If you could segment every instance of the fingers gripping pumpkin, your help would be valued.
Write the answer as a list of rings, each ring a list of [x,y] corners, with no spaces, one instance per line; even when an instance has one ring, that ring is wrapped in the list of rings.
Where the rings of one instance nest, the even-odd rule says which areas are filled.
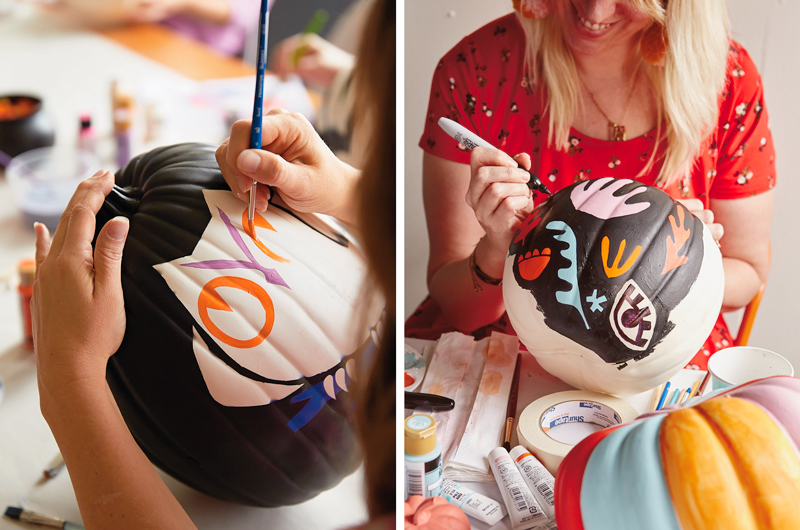
[[[511,245],[504,272],[503,293],[508,316],[519,337],[543,368],[576,388],[621,395],[634,394],[655,387],[677,372],[700,348],[711,331],[721,308],[724,283],[721,255],[705,225],[661,190],[624,179],[603,178],[575,184],[560,191],[538,207],[522,224]]]
[[[98,233],[106,221],[119,214],[130,218],[130,231],[123,254],[122,279],[127,318],[125,341],[109,363],[107,379],[127,424],[140,446],[154,463],[188,485],[217,498],[258,506],[277,506],[302,502],[329,488],[353,471],[360,462],[348,393],[355,373],[355,357],[374,351],[382,301],[366,300],[362,288],[368,266],[354,244],[339,230],[318,216],[298,214],[277,202],[249,223],[245,204],[231,195],[209,146],[186,144],[157,149],[138,157],[118,172],[115,187],[98,215]]]

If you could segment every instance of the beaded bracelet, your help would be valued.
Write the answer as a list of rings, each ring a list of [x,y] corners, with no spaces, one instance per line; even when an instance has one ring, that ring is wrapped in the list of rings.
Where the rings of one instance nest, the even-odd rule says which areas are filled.
[[[477,247],[476,247],[471,254],[468,261],[473,282],[473,286],[476,293],[483,289],[478,280],[489,285],[497,286],[502,284],[502,278],[493,278],[488,275],[477,265],[475,256]]]

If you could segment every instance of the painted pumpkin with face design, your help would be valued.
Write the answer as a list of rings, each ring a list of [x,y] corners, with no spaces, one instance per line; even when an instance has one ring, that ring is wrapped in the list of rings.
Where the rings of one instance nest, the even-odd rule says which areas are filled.
[[[359,356],[367,357],[375,350],[382,300],[368,300],[363,290],[368,265],[357,247],[336,224],[320,216],[296,213],[275,199],[266,213],[257,213],[252,223],[247,218],[247,205],[233,196],[222,177],[211,146],[188,144],[156,149],[138,157],[117,173],[116,185],[98,214],[97,230],[118,214],[130,218],[130,232],[123,252],[122,279],[128,327],[122,345],[109,362],[107,378],[120,410],[137,442],[156,465],[193,488],[220,499],[256,506],[277,506],[300,503],[333,486],[360,464],[349,393]]]
[[[721,255],[707,227],[665,192],[630,180],[603,178],[574,184],[558,192],[533,211],[514,236],[504,270],[503,295],[509,318],[518,336],[544,369],[576,388],[621,395],[637,394],[664,382],[688,362],[708,337],[721,309],[724,282]]]

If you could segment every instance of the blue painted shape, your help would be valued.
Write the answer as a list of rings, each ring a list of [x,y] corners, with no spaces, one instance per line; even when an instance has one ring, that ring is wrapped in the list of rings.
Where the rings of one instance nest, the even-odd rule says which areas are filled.
[[[290,404],[306,401],[305,406],[288,422],[288,426],[295,432],[307,424],[321,411],[323,407],[331,398],[324,389],[324,381],[321,381],[311,386],[290,400]],[[334,378],[333,384],[334,386],[334,394],[338,394],[341,389],[336,383]]]
[[[681,530],[672,502],[661,462],[659,439],[659,431],[666,414],[631,423],[616,430],[599,442],[589,458],[582,481],[580,505],[585,530],[618,530],[622,529]]]
[[[566,267],[559,269],[558,274],[559,278],[568,282],[572,287],[566,291],[558,291],[556,294],[556,299],[560,304],[571,306],[577,309],[582,318],[587,329],[591,329],[583,312],[581,305],[581,296],[579,291],[577,273],[577,244],[575,235],[571,228],[565,223],[561,221],[552,221],[545,226],[549,229],[562,232],[554,235],[554,239],[567,243],[568,247],[561,251],[561,255],[565,258],[570,261],[570,265]]]
[[[604,309],[602,305],[604,303],[608,300],[604,295],[600,297],[597,296],[597,288],[591,293],[593,294],[586,298],[586,301],[591,304],[590,310],[594,312],[602,311]]]

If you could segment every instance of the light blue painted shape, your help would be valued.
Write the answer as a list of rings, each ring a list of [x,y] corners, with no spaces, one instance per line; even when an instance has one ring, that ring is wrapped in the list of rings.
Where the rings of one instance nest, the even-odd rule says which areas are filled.
[[[546,228],[553,230],[559,230],[563,232],[555,235],[554,239],[567,243],[568,247],[561,251],[561,255],[565,258],[570,261],[570,265],[566,267],[559,269],[558,274],[559,278],[568,282],[572,287],[566,291],[558,291],[556,294],[556,299],[560,304],[571,306],[577,309],[582,318],[587,329],[591,329],[583,312],[581,305],[581,296],[579,291],[577,273],[577,244],[575,235],[571,228],[565,223],[561,221],[552,221],[546,225]]]
[[[597,289],[595,289],[592,294],[588,297],[586,299],[587,302],[592,304],[590,310],[594,312],[602,311],[604,309],[602,305],[604,303],[608,300],[604,295],[600,297],[597,296]]]
[[[609,434],[596,446],[587,463],[582,482],[580,503],[585,530],[618,530],[625,529],[670,530],[681,530],[672,503],[661,462],[659,443],[659,431],[666,414],[627,424]]]

